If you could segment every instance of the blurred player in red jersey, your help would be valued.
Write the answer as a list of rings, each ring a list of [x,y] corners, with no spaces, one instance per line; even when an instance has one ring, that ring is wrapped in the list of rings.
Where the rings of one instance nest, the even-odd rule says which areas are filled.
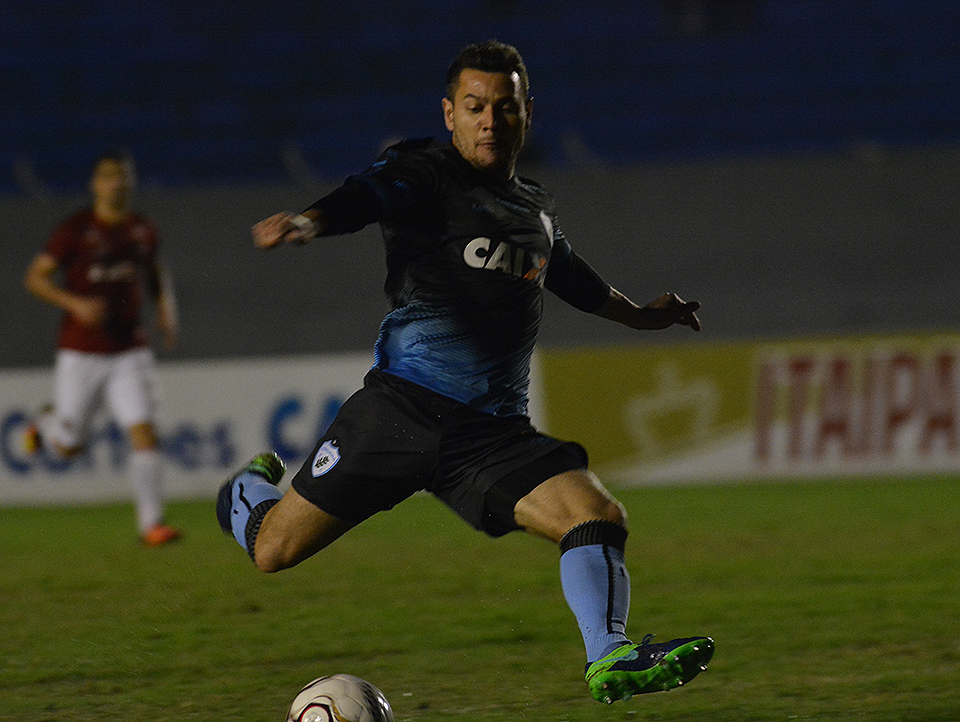
[[[25,439],[26,450],[36,452],[41,446],[63,457],[71,457],[83,451],[92,416],[102,401],[126,432],[132,449],[129,459],[129,473],[136,498],[138,530],[145,545],[158,546],[179,538],[181,532],[163,522],[163,464],[156,431],[157,399],[154,358],[141,317],[144,289],[152,297],[165,349],[173,349],[178,336],[178,320],[170,279],[158,259],[158,235],[152,222],[131,209],[131,197],[137,181],[133,160],[122,151],[102,154],[94,163],[90,183],[93,205],[72,215],[54,231],[43,250],[35,256],[25,275],[25,286],[37,298],[63,310],[55,369],[55,404],[28,427]]]

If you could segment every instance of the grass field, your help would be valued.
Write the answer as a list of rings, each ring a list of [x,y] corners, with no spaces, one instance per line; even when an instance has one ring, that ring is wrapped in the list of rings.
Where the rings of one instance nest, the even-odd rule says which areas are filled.
[[[632,517],[628,559],[634,589],[630,629],[637,636],[656,631],[659,640],[703,632],[716,638],[717,652],[709,669],[686,688],[605,706],[588,698],[582,679],[583,651],[578,631],[559,591],[557,550],[519,533],[494,541],[470,530],[435,500],[420,496],[360,527],[318,557],[280,575],[262,575],[215,525],[211,503],[177,503],[169,515],[187,534],[176,547],[143,549],[132,541],[132,510],[126,506],[56,509],[0,509],[0,720],[23,722],[226,720],[280,722],[298,687],[322,673],[350,672],[376,683],[392,702],[398,720],[519,720],[565,722],[588,720],[859,720],[960,721],[960,484],[952,477],[693,488],[616,490]]]

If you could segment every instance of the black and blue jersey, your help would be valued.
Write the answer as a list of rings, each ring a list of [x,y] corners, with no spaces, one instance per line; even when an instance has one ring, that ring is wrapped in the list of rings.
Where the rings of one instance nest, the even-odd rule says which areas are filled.
[[[378,162],[315,204],[326,220],[325,236],[354,231],[372,222],[380,222],[385,243],[387,270],[385,289],[393,309],[382,321],[375,349],[375,367],[499,417],[526,414],[530,362],[542,313],[542,289],[546,287],[582,310],[595,311],[608,296],[609,288],[572,250],[557,223],[553,199],[540,184],[519,177],[500,183],[470,166],[450,144],[427,139],[402,143],[387,149]]]

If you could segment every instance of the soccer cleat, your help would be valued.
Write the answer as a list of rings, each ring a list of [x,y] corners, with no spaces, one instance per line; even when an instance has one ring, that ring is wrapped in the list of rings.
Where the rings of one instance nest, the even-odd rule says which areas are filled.
[[[669,690],[687,683],[705,669],[713,654],[714,648],[713,640],[708,637],[682,638],[663,643],[652,643],[653,635],[647,635],[640,644],[625,644],[597,661],[587,666],[585,679],[591,694],[596,700],[609,704],[622,699],[626,700],[634,695]]]
[[[141,538],[143,543],[149,547],[158,547],[180,539],[182,535],[180,531],[173,527],[163,524],[156,524],[142,534]]]
[[[44,404],[40,409],[35,417],[32,418],[24,430],[21,439],[21,446],[26,454],[32,456],[40,453],[43,449],[43,439],[40,430],[39,418],[51,414],[53,410],[52,404]]]
[[[35,422],[30,422],[24,430],[21,443],[23,450],[27,455],[32,456],[40,453],[43,447],[42,438],[38,427]]]
[[[232,499],[232,486],[235,479],[243,473],[254,473],[262,477],[269,483],[273,485],[277,485],[285,472],[284,462],[274,452],[266,452],[256,456],[242,469],[228,478],[221,487],[218,493],[216,507],[216,514],[219,525],[228,534],[232,533],[231,519]]]

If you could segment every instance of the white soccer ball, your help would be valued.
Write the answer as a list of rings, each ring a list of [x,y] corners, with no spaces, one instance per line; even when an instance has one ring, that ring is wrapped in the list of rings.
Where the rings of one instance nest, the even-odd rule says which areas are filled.
[[[316,679],[305,686],[294,699],[287,716],[287,722],[395,722],[391,706],[381,691],[371,683],[350,674],[334,674]]]

